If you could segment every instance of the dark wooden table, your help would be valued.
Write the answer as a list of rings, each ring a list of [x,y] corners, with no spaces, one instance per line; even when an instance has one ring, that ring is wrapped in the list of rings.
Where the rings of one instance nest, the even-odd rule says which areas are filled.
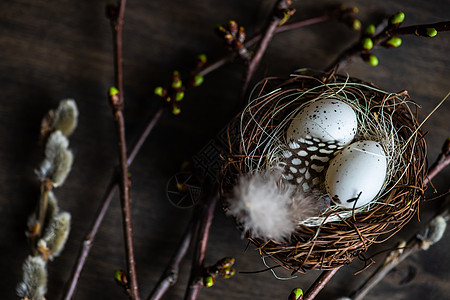
[[[110,28],[104,12],[105,1],[88,1],[2,0],[0,4],[0,174],[0,267],[1,271],[0,292],[2,299],[15,299],[15,287],[21,276],[21,264],[30,251],[25,236],[27,218],[34,208],[39,194],[39,184],[34,172],[42,157],[38,137],[41,117],[62,98],[75,98],[80,110],[79,128],[70,140],[75,156],[73,170],[64,186],[55,191],[61,207],[72,214],[72,230],[64,252],[49,265],[49,285],[47,300],[59,299],[84,237],[90,225],[117,160],[115,131],[110,109],[105,94],[113,79],[112,48]],[[207,76],[204,85],[187,93],[179,117],[165,113],[131,168],[133,178],[132,207],[138,276],[143,299],[151,291],[173,252],[189,219],[190,211],[174,208],[166,199],[166,182],[178,171],[183,161],[188,160],[232,118],[244,67],[237,61]],[[221,41],[213,34],[215,25],[233,19],[246,28],[250,37],[262,28],[273,1],[179,1],[130,1],[127,5],[124,38],[125,113],[128,142],[133,144],[146,121],[156,112],[158,101],[153,95],[154,86],[166,84],[173,69],[188,72],[195,56],[204,52],[212,61],[224,55]],[[343,71],[393,92],[407,89],[413,100],[421,105],[420,118],[424,118],[450,91],[450,33],[443,33],[432,39],[406,36],[400,49],[374,51],[381,61],[378,67],[371,67],[359,60]],[[330,22],[277,35],[268,49],[257,77],[268,75],[286,75],[300,67],[322,69],[358,36],[341,23]],[[450,292],[450,235],[448,231],[439,244],[410,258],[386,278],[366,299],[448,299]],[[124,299],[122,292],[112,279],[113,270],[124,267],[121,216],[118,197],[109,209],[79,283],[75,299]],[[201,290],[200,299],[285,299],[293,287],[307,288],[320,272],[312,271],[293,280],[278,280],[269,272],[250,275],[239,274],[231,280],[220,280],[214,288]],[[231,221],[217,208],[207,255],[207,264],[226,256],[236,256],[238,271],[254,271],[265,268],[253,246],[244,252],[247,243]],[[450,16],[450,1],[361,1],[343,1],[360,7],[360,19],[375,21],[381,16],[403,10],[406,15],[405,25],[443,21]],[[424,124],[430,161],[435,159],[445,138],[450,135],[450,101],[448,101]],[[346,295],[370,274],[374,267],[356,277],[351,274],[364,265],[357,260],[338,273],[317,299],[325,299]],[[298,1],[295,19],[302,19],[319,14],[331,1]],[[182,299],[190,266],[191,250],[182,266],[180,280],[164,299]],[[430,187],[426,198],[431,198],[449,190],[450,168],[433,181],[437,194]],[[373,253],[393,246],[398,239],[407,237],[421,226],[416,219],[388,243],[373,246]],[[420,212],[422,223],[429,219],[443,199],[423,203]],[[413,271],[417,275],[405,285],[399,283]],[[379,263],[383,256],[374,257]]]

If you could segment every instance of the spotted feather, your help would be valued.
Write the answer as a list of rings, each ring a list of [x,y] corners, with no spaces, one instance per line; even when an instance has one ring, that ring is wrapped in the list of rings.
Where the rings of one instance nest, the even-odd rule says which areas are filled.
[[[287,148],[283,153],[283,178],[293,184],[301,187],[304,192],[310,191],[318,186],[321,182],[323,178],[322,173],[326,168],[330,159],[334,157],[335,153],[343,147],[337,141],[331,141],[325,142],[320,140],[320,139],[307,136],[306,138],[300,138],[296,141],[290,141]]]

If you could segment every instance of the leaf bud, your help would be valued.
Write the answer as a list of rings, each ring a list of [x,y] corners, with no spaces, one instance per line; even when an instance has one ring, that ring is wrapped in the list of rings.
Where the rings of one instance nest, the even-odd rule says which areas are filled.
[[[236,260],[232,257],[225,257],[218,261],[216,265],[218,269],[224,269],[229,268],[234,265],[235,261]]]
[[[156,95],[162,98],[163,97],[165,96],[167,92],[166,91],[163,87],[159,86],[155,88],[154,93]]]
[[[172,75],[172,82],[171,87],[175,89],[180,89],[182,86],[182,82],[180,78],[180,73],[178,71],[174,71]]]
[[[362,55],[362,59],[367,63],[372,66],[377,66],[379,62],[377,57],[375,55],[368,53],[370,54],[366,54]]]
[[[355,19],[353,19],[351,26],[353,30],[357,31],[361,30],[362,25],[360,21],[361,20]]]
[[[181,101],[184,97],[184,92],[182,91],[178,91],[175,96],[175,101]]]
[[[215,280],[212,276],[208,275],[203,278],[203,283],[205,287],[212,287],[214,285],[215,281]]]
[[[222,269],[219,273],[221,277],[222,276],[224,279],[228,279],[234,276],[236,272],[237,271],[233,268],[230,267]]]
[[[361,42],[363,49],[367,50],[371,50],[373,47],[373,42],[371,38],[363,38],[361,41]]]
[[[354,6],[350,8],[351,12],[355,14],[359,13],[359,8],[355,6]]]
[[[200,63],[205,64],[206,64],[207,60],[207,56],[204,54],[200,54],[196,56],[198,57],[197,58]]]
[[[238,31],[238,26],[236,22],[237,21],[231,20],[230,20],[228,24],[229,31],[230,31],[232,35],[236,35]]]
[[[181,113],[181,109],[179,105],[175,103],[173,103],[171,107],[171,110],[172,114],[177,115],[179,115]]]
[[[127,277],[124,271],[122,270],[115,270],[114,273],[114,279],[116,282],[117,283],[122,286],[126,286],[128,283]]]
[[[289,295],[288,300],[302,300],[303,298],[303,293],[302,289],[298,288],[294,288]]]
[[[365,35],[372,36],[375,34],[376,29],[375,25],[371,24],[367,26],[364,32]]]
[[[405,15],[404,13],[400,11],[390,17],[389,23],[395,25],[399,26],[404,20],[405,19]]]
[[[434,28],[426,28],[426,35],[429,37],[435,37],[437,34],[438,33],[436,29]]]
[[[200,75],[195,75],[193,81],[193,86],[196,87],[200,86],[204,81],[204,77]]]
[[[393,37],[387,41],[386,44],[388,47],[393,48],[399,47],[402,43],[402,42],[401,38],[397,37]]]
[[[115,87],[111,86],[113,87],[110,87],[109,92],[109,96],[114,97],[112,96],[117,96],[119,94],[119,90]]]

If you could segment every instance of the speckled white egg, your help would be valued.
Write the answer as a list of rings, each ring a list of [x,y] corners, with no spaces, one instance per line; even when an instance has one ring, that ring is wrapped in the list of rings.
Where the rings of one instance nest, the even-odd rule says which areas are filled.
[[[348,145],[331,160],[325,178],[325,185],[327,192],[334,203],[346,208],[360,207],[368,203],[375,198],[381,189],[385,180],[387,167],[387,162],[385,153],[382,147],[378,142],[365,140],[361,140]]]
[[[350,105],[334,98],[329,98],[316,101],[306,105],[295,115],[286,133],[287,141],[296,140],[309,136],[320,139],[325,142],[332,141],[336,141],[342,145],[350,143],[355,137],[357,130],[357,121],[356,114]]]

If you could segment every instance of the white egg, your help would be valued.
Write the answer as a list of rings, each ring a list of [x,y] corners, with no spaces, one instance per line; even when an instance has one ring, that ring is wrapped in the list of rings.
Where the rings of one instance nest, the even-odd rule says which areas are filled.
[[[335,98],[329,98],[316,101],[306,105],[295,115],[287,131],[286,137],[288,142],[291,140],[296,140],[309,136],[320,139],[325,142],[330,141],[336,141],[343,145],[350,143],[355,137],[357,130],[357,122],[356,115],[351,106]]]
[[[368,203],[375,198],[381,189],[385,181],[387,166],[387,162],[385,153],[382,147],[378,142],[365,140],[362,140],[348,145],[331,160],[325,178],[325,185],[327,192],[334,203],[346,208],[360,207]]]

